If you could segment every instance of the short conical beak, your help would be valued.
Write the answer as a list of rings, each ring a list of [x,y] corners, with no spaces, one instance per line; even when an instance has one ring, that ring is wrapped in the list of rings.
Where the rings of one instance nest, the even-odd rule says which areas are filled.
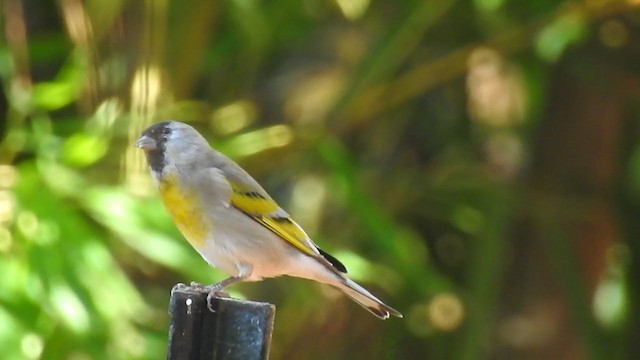
[[[156,142],[151,138],[145,135],[143,135],[135,144],[135,146],[141,149],[147,151],[149,150],[153,150],[157,149]]]

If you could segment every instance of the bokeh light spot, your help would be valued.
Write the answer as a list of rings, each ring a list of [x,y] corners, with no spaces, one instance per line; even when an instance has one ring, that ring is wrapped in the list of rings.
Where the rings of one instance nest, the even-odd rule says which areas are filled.
[[[360,18],[366,11],[370,4],[370,0],[336,0],[336,2],[343,14],[348,20],[356,20]]]
[[[22,338],[21,345],[22,354],[29,359],[37,359],[41,357],[44,347],[44,341],[41,336],[33,333],[28,333]]]
[[[327,193],[326,185],[322,178],[315,176],[303,176],[300,180],[295,183],[293,189],[290,208],[293,215],[306,228],[309,233],[315,232],[318,227],[324,203]]]
[[[53,286],[50,297],[53,305],[57,312],[68,328],[78,333],[85,333],[89,328],[89,316],[83,304],[74,292],[69,288],[63,285]]]
[[[10,165],[0,165],[0,188],[9,188],[13,186],[16,182],[18,173],[14,167]]]
[[[252,102],[241,100],[232,103],[215,110],[211,116],[211,125],[216,132],[222,135],[227,135],[238,131],[250,125],[255,119],[257,112],[255,106]]]
[[[13,237],[10,231],[4,227],[0,227],[0,252],[7,252],[10,250],[13,243]]]
[[[10,192],[6,191],[0,191],[0,223],[8,222],[12,220],[14,216],[15,206],[15,201],[13,196]]]
[[[38,230],[39,222],[38,217],[33,213],[28,211],[24,211],[17,215],[16,223],[19,229],[25,237],[31,238],[35,236]]]
[[[458,297],[449,293],[443,293],[435,296],[428,305],[428,311],[429,317],[433,325],[440,330],[447,332],[455,330],[462,322],[464,318],[464,306]]]
[[[237,136],[227,144],[230,151],[234,153],[233,155],[239,157],[252,155],[270,149],[285,146],[292,142],[294,137],[294,133],[290,127],[286,125],[277,125],[254,131]]]
[[[617,48],[621,47],[625,45],[628,39],[628,31],[625,25],[621,22],[617,20],[608,20],[600,26],[598,32],[600,40],[605,46],[613,48]]]

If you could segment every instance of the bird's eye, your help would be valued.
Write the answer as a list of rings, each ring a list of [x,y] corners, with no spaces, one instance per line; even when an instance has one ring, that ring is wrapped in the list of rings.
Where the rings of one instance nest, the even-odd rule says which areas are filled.
[[[162,132],[164,133],[162,134],[169,135],[171,132],[172,131],[168,128],[164,128]]]

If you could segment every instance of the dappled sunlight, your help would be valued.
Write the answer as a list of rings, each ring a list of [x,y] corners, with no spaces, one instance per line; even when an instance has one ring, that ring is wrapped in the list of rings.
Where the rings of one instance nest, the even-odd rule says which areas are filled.
[[[369,0],[335,0],[336,4],[338,5],[344,16],[348,19],[353,21],[358,19],[363,16],[369,6]]]
[[[160,103],[163,92],[163,86],[162,71],[158,66],[152,65],[143,65],[134,72],[131,88],[131,107],[133,113],[140,116],[144,115],[153,116]]]
[[[516,131],[523,121],[527,113],[527,96],[522,77],[519,70],[513,65],[508,63],[499,52],[493,49],[481,47],[473,51],[469,56],[466,83],[468,97],[467,104],[469,115],[478,125],[478,132],[483,134],[483,150],[490,169],[501,177],[507,179],[513,178],[519,174],[525,160],[525,154],[522,142]]]
[[[132,193],[140,195],[149,195],[152,187],[147,172],[142,152],[133,146],[144,129],[150,125],[156,115],[156,110],[160,105],[160,101],[164,98],[162,89],[163,85],[162,71],[157,66],[147,65],[143,65],[135,71],[130,91],[131,100],[131,114],[132,120],[128,127],[127,146],[125,152],[124,160],[125,178],[125,183]]]
[[[214,110],[211,114],[211,125],[215,132],[223,136],[237,132],[249,126],[256,121],[257,112],[256,105],[249,101],[245,100],[241,100],[223,106]]]
[[[52,282],[49,297],[53,308],[54,316],[60,320],[68,329],[79,334],[88,332],[90,324],[88,311],[82,302],[78,297],[76,292],[74,291],[61,281],[62,282]]]
[[[324,122],[326,115],[339,97],[344,88],[345,77],[348,75],[343,71],[336,69],[324,69],[312,73],[300,78],[298,82],[292,85],[287,94],[286,100],[284,104],[284,111],[288,118],[303,124]]]
[[[629,314],[630,310],[629,293],[630,290],[624,279],[625,274],[624,267],[630,259],[630,250],[626,244],[616,243],[607,250],[607,267],[605,275],[601,280],[598,285],[593,298],[593,310],[596,320],[609,328],[615,328],[621,325]]]
[[[455,331],[463,322],[465,313],[463,305],[460,299],[455,295],[447,293],[442,293],[433,297],[429,303],[428,308],[428,313],[430,321],[436,329],[446,332]]]
[[[413,335],[421,337],[428,337],[438,333],[447,333],[457,331],[464,322],[466,314],[466,311],[461,299],[455,294],[446,292],[442,292],[433,295],[429,300],[422,303],[416,303],[412,308],[407,318],[409,328]]]
[[[13,236],[11,232],[6,228],[2,226],[0,226],[0,253],[8,253],[11,249],[14,244]]]
[[[295,135],[291,127],[287,125],[275,125],[272,126],[240,134],[226,141],[221,145],[231,156],[241,158],[257,154],[264,151],[289,145],[294,140]]]
[[[87,46],[92,37],[92,31],[91,24],[86,14],[83,2],[79,0],[60,0],[64,20],[70,39],[79,46]]]
[[[290,213],[306,230],[311,236],[319,232],[324,210],[326,206],[327,196],[327,183],[322,177],[310,175],[303,175],[294,183],[290,203]]]
[[[44,349],[45,343],[45,339],[37,334],[33,333],[27,333],[21,340],[21,348],[22,354],[28,359],[37,359],[41,358]]]
[[[15,216],[15,199],[11,191],[4,190],[0,190],[0,223],[7,223],[12,222]]]
[[[474,120],[496,126],[502,127],[516,124],[523,120],[526,109],[526,97],[524,85],[517,69],[507,63],[497,51],[487,48],[479,48],[472,52],[468,61],[468,72],[466,81],[468,96],[468,105],[469,111]]]

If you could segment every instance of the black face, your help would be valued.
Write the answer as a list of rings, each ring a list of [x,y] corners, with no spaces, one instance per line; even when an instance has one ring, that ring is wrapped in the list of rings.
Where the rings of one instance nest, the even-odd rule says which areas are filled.
[[[150,168],[157,172],[161,172],[165,165],[165,156],[166,142],[172,131],[169,126],[170,122],[161,122],[151,126],[144,131],[143,130],[142,136],[146,136],[155,141],[156,145],[156,148],[145,151]]]

